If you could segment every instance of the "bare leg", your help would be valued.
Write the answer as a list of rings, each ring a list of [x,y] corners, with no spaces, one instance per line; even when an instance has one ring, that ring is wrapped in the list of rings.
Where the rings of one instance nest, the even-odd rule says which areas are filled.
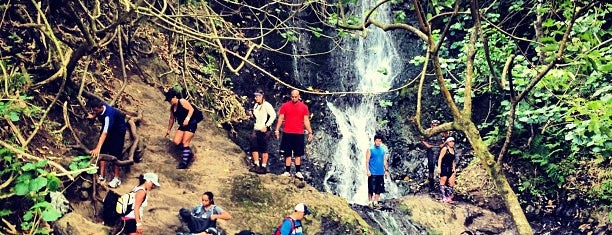
[[[266,166],[268,161],[268,153],[262,153],[262,166]]]
[[[120,167],[118,165],[114,164],[113,163],[114,174],[114,178],[118,178],[119,180],[120,174]]]
[[[105,179],[105,177],[106,161],[104,161],[100,160],[99,163],[100,167],[99,172],[100,172],[100,176],[104,177]]]
[[[252,154],[253,161],[255,165],[256,166],[260,166],[259,157],[259,152],[253,151]]]

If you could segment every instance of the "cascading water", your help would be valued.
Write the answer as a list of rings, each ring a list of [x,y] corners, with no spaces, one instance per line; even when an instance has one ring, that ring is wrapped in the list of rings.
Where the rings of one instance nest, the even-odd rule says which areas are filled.
[[[332,166],[325,177],[324,184],[324,189],[335,193],[345,198],[350,202],[358,204],[367,204],[367,178],[365,166],[365,153],[372,145],[378,124],[376,111],[379,104],[380,96],[375,94],[361,96],[357,104],[337,105],[329,101],[327,105],[334,116],[341,137],[336,143],[335,151],[330,160]],[[369,27],[367,38],[360,38],[351,46],[356,50],[346,60],[352,60],[356,78],[359,82],[355,89],[362,92],[383,92],[389,90],[397,71],[401,71],[401,62],[397,51],[389,34],[375,27]],[[387,192],[383,194],[382,198],[395,198],[400,196],[396,185],[386,178],[385,186]],[[391,22],[388,7],[383,5],[377,9],[376,18],[383,22]],[[370,0],[365,0],[360,3],[362,14],[376,4]],[[327,182],[333,178],[333,185]]]

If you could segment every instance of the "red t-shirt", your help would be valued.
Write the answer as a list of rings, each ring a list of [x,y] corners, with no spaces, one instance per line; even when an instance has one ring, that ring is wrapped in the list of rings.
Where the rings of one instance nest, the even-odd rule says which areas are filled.
[[[308,107],[304,103],[300,102],[293,103],[292,101],[288,101],[282,105],[279,111],[279,115],[284,115],[284,127],[283,132],[285,133],[300,134],[304,134],[304,117],[309,115]]]

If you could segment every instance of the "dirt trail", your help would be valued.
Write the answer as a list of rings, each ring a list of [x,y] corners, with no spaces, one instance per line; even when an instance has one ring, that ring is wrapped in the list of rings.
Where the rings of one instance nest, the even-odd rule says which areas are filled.
[[[188,170],[175,170],[178,161],[171,148],[171,138],[174,132],[168,137],[164,137],[167,126],[169,114],[169,104],[163,101],[164,97],[160,91],[150,86],[139,83],[130,83],[125,91],[134,98],[132,105],[144,110],[143,122],[139,128],[140,135],[145,139],[146,149],[143,162],[133,165],[130,171],[124,174],[122,185],[116,190],[121,193],[127,192],[137,185],[137,176],[142,173],[153,172],[159,174],[161,187],[151,191],[149,198],[149,204],[143,217],[145,226],[143,231],[147,234],[174,234],[180,224],[177,215],[180,207],[192,207],[200,203],[201,194],[206,191],[212,191],[215,195],[215,203],[222,208],[228,208],[230,203],[228,198],[221,193],[223,186],[228,183],[230,176],[248,172],[241,161],[244,154],[240,148],[231,142],[221,130],[208,118],[201,122],[192,141],[192,146],[196,148],[195,160]],[[233,234],[239,230],[233,227],[231,222],[221,221],[218,225],[227,230],[228,234]]]

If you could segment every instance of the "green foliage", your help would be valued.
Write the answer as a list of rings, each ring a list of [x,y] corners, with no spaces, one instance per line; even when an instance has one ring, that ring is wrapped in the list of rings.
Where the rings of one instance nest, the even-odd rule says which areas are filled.
[[[20,229],[24,231],[30,231],[34,234],[49,234],[50,232],[46,227],[42,226],[41,221],[49,222],[56,221],[61,215],[50,203],[45,201],[45,197],[50,192],[60,190],[62,183],[60,179],[53,173],[46,170],[48,160],[44,160],[36,162],[23,162],[10,151],[4,148],[0,148],[0,163],[4,166],[0,171],[0,178],[6,178],[9,176],[15,176],[14,181],[6,188],[1,191],[0,194],[4,195],[12,193],[17,197],[23,198],[18,203],[25,205],[31,205],[26,212],[14,211],[10,208],[3,208],[0,212],[0,218],[10,216],[16,213],[22,213],[21,220]]]
[[[289,31],[282,32],[280,33],[281,37],[282,37],[288,42],[295,42],[299,40],[299,39],[296,32],[292,31],[289,30]]]

